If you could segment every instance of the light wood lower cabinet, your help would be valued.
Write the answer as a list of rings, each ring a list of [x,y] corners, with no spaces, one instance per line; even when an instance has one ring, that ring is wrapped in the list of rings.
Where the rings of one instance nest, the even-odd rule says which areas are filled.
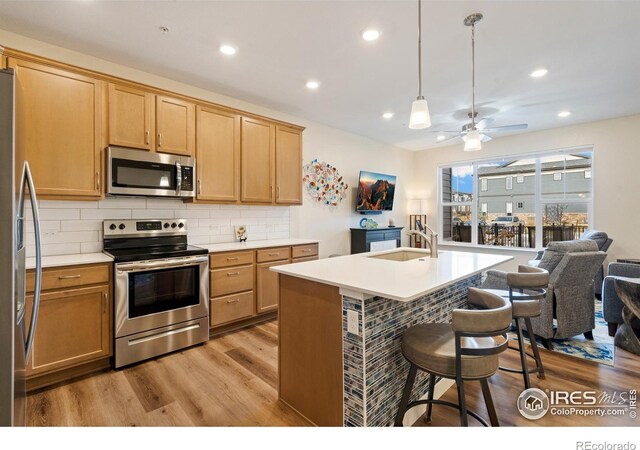
[[[112,354],[112,287],[111,280],[112,266],[108,264],[98,264],[44,269],[41,299],[33,350],[27,366],[26,376],[29,389],[37,388],[95,371],[109,366],[109,358]],[[27,273],[27,317],[31,317],[33,302],[33,270]]]
[[[277,309],[279,296],[279,277],[278,273],[271,271],[270,268],[279,265],[288,264],[289,260],[283,261],[257,264],[256,273],[257,271],[256,284],[257,300],[256,304],[258,313],[266,312]]]
[[[212,327],[247,318],[255,315],[254,298],[254,292],[250,291],[217,298],[211,299],[210,318],[210,323]]]

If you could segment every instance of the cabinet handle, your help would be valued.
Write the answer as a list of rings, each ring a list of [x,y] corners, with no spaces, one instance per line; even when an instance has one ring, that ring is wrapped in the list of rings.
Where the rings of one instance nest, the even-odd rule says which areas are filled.
[[[273,186],[270,186],[270,194],[272,198],[274,194],[273,187]]]
[[[158,133],[158,147],[162,146],[162,137],[161,133]]]
[[[77,279],[81,277],[81,275],[77,274],[79,275],[73,275],[59,276],[58,279],[60,280]]]
[[[149,142],[150,137],[150,133],[149,131],[145,131],[145,144],[148,145],[150,144],[150,140]]]
[[[236,299],[232,300],[228,300],[227,303],[228,304],[232,303],[236,303],[240,301],[240,299]]]
[[[198,186],[197,189],[197,194],[201,194],[201,179],[198,179],[197,186]]]
[[[278,253],[269,253],[268,256],[278,256],[280,255],[279,251]]]
[[[276,198],[279,199],[280,197],[280,186],[277,186],[276,190],[277,189],[276,193],[277,191]]]
[[[99,190],[101,189],[100,176],[100,172],[96,172],[96,178],[97,186],[97,190]]]
[[[235,261],[239,260],[239,257],[229,257],[228,256],[227,261]]]
[[[231,277],[229,276],[237,276],[241,273],[239,272],[228,272],[227,275],[227,276]]]
[[[108,296],[107,298],[107,293],[103,293],[103,314],[106,314],[107,312],[107,302]]]
[[[313,251],[310,249],[303,249],[301,250],[303,253],[307,253]]]

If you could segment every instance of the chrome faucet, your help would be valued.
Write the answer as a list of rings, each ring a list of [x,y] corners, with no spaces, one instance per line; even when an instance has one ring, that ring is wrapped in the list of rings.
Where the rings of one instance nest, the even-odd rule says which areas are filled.
[[[407,233],[408,236],[415,235],[420,236],[425,243],[429,246],[430,252],[430,258],[438,258],[438,234],[434,232],[431,228],[423,224],[422,226],[430,232],[430,236],[428,236],[424,233],[420,231],[414,230],[409,230]]]

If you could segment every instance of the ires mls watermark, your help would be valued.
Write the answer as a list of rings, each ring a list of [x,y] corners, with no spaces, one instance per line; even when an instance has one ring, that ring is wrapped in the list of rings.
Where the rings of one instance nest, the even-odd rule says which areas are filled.
[[[531,388],[523,391],[518,398],[517,407],[522,416],[530,420],[537,420],[549,414],[556,416],[569,416],[573,415],[582,416],[627,416],[632,419],[637,418],[637,389],[631,389],[627,391],[600,392],[594,391],[561,391],[543,390],[536,388]]]

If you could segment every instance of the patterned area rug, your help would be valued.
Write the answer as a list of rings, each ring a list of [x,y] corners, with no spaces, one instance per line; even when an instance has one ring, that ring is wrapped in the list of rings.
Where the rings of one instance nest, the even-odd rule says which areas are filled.
[[[595,300],[595,328],[593,331],[594,341],[586,340],[583,335],[575,336],[569,339],[552,339],[553,351],[560,352],[571,356],[593,361],[610,366],[614,366],[614,338],[609,336],[607,325],[603,318],[601,301]],[[510,338],[517,341],[517,336],[514,330],[510,334]],[[542,341],[538,338],[538,343],[542,348]],[[525,339],[528,343],[529,340],[525,333]]]

